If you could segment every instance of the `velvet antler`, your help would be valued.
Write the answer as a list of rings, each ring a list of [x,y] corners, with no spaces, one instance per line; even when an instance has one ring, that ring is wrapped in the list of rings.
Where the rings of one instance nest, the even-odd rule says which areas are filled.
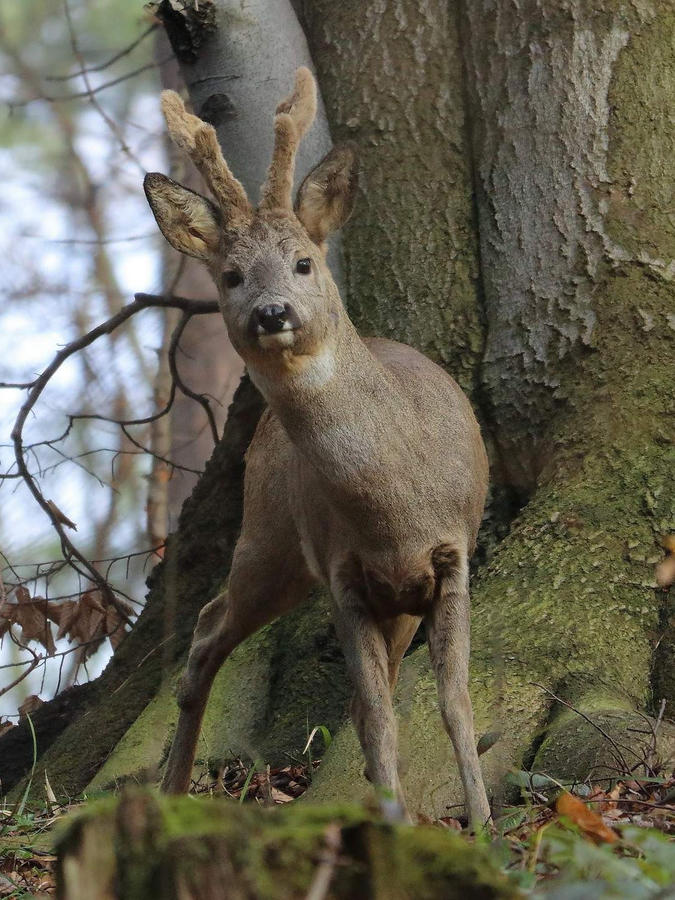
[[[281,208],[291,211],[293,207],[292,200],[292,193],[296,153],[302,138],[313,122],[316,113],[317,99],[317,91],[314,77],[306,67],[301,67],[296,70],[294,90],[292,94],[277,106],[274,122],[275,137],[272,161],[268,170],[267,179],[263,187],[260,208],[265,209]]]
[[[252,215],[252,209],[243,186],[233,175],[223,156],[214,128],[196,116],[188,113],[180,96],[172,90],[162,91],[161,104],[171,138],[178,147],[186,152],[202,175],[216,202],[227,211],[230,219],[249,220]]]

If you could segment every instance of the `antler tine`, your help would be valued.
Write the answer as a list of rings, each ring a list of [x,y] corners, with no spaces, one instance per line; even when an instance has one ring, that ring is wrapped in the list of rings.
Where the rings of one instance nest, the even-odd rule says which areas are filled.
[[[180,96],[172,90],[162,91],[161,104],[171,138],[178,148],[186,152],[202,175],[209,189],[220,206],[225,208],[232,215],[247,219],[251,216],[252,210],[245,191],[240,182],[234,177],[223,156],[214,128],[196,116],[188,113]]]
[[[292,210],[292,192],[296,153],[302,138],[312,124],[316,113],[317,99],[316,81],[307,67],[299,67],[295,75],[295,86],[292,94],[277,106],[274,124],[275,135],[273,155],[266,181],[262,190],[261,208],[279,208]]]

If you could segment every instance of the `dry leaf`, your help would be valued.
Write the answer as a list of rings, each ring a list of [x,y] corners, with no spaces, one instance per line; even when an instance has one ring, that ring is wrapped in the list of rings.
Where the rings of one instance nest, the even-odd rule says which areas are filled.
[[[270,787],[270,799],[276,803],[286,803],[291,801],[295,798],[281,791],[274,787]]]
[[[597,843],[605,842],[612,843],[618,840],[617,834],[605,824],[600,816],[591,810],[578,798],[567,792],[562,792],[556,801],[556,810],[559,815],[564,815],[580,828],[584,833]]]
[[[8,719],[4,720],[0,719],[0,736],[11,729],[16,726]]]
[[[662,540],[662,544],[667,553],[666,557],[657,565],[655,575],[656,581],[659,587],[665,588],[675,583],[675,534],[668,534]]]
[[[50,625],[47,618],[47,610],[48,602],[42,597],[31,598],[29,591],[24,586],[20,586],[15,589],[16,603],[7,602],[3,604],[0,613],[0,634],[4,633],[10,625],[15,624],[21,626],[22,640],[27,641],[33,640],[42,644],[50,656],[56,651]]]
[[[77,525],[65,515],[52,500],[47,500],[46,503],[54,517],[59,523],[73,530],[77,531]]]
[[[69,600],[56,604],[50,604],[45,614],[59,625],[56,640],[67,636],[71,642],[75,641],[87,646],[83,647],[85,659],[95,651],[103,639],[109,637],[113,650],[117,648],[125,633],[125,621],[116,606],[103,604],[99,591],[86,591],[77,601]],[[117,600],[123,611],[129,616],[133,615],[133,610],[125,601]]]
[[[461,832],[462,828],[461,823],[456,818],[450,817],[441,817],[438,821],[440,825],[451,830],[457,831]]]
[[[498,742],[502,735],[502,731],[489,731],[482,735],[477,744],[477,753],[479,757],[489,750]]]
[[[35,712],[44,702],[39,696],[34,694],[29,696],[18,708],[20,720],[24,719],[29,715]]]
[[[126,633],[125,628],[125,621],[116,607],[111,604],[107,606],[105,621],[105,628],[113,650],[116,650]],[[134,611],[129,604],[118,598],[118,602],[122,609],[128,617],[132,616]]]
[[[0,605],[0,640],[11,626],[13,620],[12,615],[12,611],[14,604],[11,604],[7,601],[3,601]]]
[[[14,882],[1,873],[0,874],[0,897],[8,897],[15,894],[16,890],[16,886]]]
[[[48,803],[54,805],[54,806],[58,805],[58,802],[52,788],[48,778],[48,774],[46,769],[44,773],[45,783],[45,792],[46,798]]]

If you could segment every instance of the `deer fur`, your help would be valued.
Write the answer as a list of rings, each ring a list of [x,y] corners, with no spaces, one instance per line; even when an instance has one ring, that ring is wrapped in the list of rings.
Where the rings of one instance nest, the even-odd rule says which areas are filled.
[[[344,224],[352,210],[357,184],[355,151],[351,145],[336,148],[303,180],[293,209],[291,198],[295,152],[315,113],[317,86],[305,68],[297,71],[294,93],[276,109],[274,154],[257,211],[223,161],[212,127],[186,112],[179,97],[166,91],[162,102],[172,139],[189,154],[203,174],[215,202],[196,195],[160,174],[147,174],[144,188],[160,228],[174,248],[203,260],[218,286],[222,312],[232,341],[268,404],[246,456],[243,522],[226,591],[203,606],[179,690],[180,716],[163,783],[166,792],[188,791],[201,721],[212,682],[225,657],[248,635],[303,602],[316,582],[329,587],[336,629],[354,687],[352,717],[364,753],[368,778],[395,798],[394,808],[406,810],[397,768],[396,723],[391,699],[401,660],[422,618],[425,622],[442,718],[453,744],[472,826],[483,826],[491,817],[477,756],[468,688],[469,642],[468,566],[482,516],[488,475],[486,452],[470,404],[453,378],[411,347],[389,340],[360,338],[347,315],[325,261],[325,237]]]

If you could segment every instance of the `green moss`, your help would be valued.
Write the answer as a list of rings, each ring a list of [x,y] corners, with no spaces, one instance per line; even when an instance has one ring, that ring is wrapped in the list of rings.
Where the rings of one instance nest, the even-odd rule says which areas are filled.
[[[558,778],[585,780],[591,772],[594,778],[610,777],[615,778],[643,762],[654,765],[653,750],[662,763],[672,758],[675,747],[675,727],[668,723],[661,723],[658,734],[658,742],[654,741],[652,731],[656,723],[631,709],[604,705],[601,697],[592,697],[587,701],[580,701],[577,711],[565,709],[555,717],[535,757],[533,769]],[[590,722],[583,718],[580,713],[586,714]]]
[[[178,710],[173,690],[170,683],[166,682],[160,690],[127,730],[104,763],[86,787],[87,792],[114,787],[131,779],[142,782],[148,780],[153,781],[157,779],[158,767],[166,754],[167,746],[177,721]]]
[[[190,884],[198,896],[207,884],[214,897],[227,888],[228,896],[254,896],[260,900],[305,897],[326,851],[327,828],[336,829],[340,844],[340,863],[331,874],[330,898],[461,898],[505,898],[518,896],[498,869],[487,848],[437,828],[386,825],[361,808],[342,804],[324,807],[293,805],[292,809],[265,810],[224,801],[194,801],[188,798],[166,798],[139,791],[126,794],[117,802],[94,803],[68,821],[57,840],[58,868],[62,889],[93,872],[86,862],[94,856],[96,870],[121,888],[128,900],[150,896],[183,896],[180,885]],[[97,895],[102,886],[100,881],[90,895]],[[88,837],[93,832],[97,839],[95,846]]]
[[[255,634],[234,651],[216,677],[208,703],[197,753],[195,778],[235,758],[275,765],[287,763],[289,755],[300,756],[310,730],[316,724],[326,725],[333,733],[343,721],[350,689],[344,671],[344,661],[336,640],[325,597],[317,595],[295,612]],[[89,784],[88,790],[114,786],[131,778],[140,781],[155,780],[160,766],[164,761],[178,716],[174,689],[180,666],[173,679],[168,680],[122,737]]]
[[[608,191],[608,217],[610,235],[634,258],[644,253],[667,264],[675,255],[675,231],[671,215],[675,167],[675,134],[672,127],[672,100],[675,89],[675,16],[671,7],[664,3],[657,16],[652,16],[632,33],[629,43],[618,58],[610,91],[611,110],[609,166],[611,185]]]

